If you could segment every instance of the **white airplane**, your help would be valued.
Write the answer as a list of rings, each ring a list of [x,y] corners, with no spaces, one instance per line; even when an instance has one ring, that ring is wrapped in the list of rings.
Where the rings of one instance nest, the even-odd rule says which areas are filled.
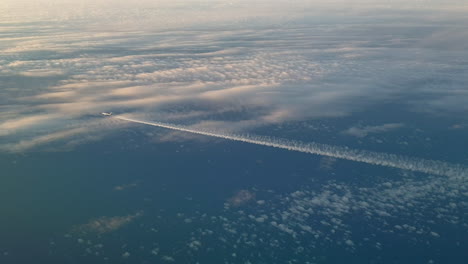
[[[112,114],[112,112],[102,112],[101,114],[105,116],[111,116]]]

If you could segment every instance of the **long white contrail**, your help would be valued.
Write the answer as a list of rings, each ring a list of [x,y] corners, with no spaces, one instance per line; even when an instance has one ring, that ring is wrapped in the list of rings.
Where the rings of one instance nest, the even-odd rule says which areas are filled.
[[[437,175],[452,177],[468,177],[468,168],[462,165],[433,160],[428,160],[385,153],[351,149],[350,148],[323,144],[315,143],[306,143],[297,141],[267,137],[250,135],[241,135],[213,132],[190,128],[173,124],[158,122],[151,122],[133,119],[121,116],[113,116],[114,118],[127,121],[180,131],[208,136],[230,140],[243,142],[266,146],[307,153],[360,162],[376,165],[384,166]]]

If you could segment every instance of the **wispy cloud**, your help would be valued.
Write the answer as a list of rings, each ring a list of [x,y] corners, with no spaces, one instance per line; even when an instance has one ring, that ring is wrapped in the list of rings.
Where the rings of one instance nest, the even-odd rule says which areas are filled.
[[[59,116],[56,114],[35,114],[31,115],[23,115],[8,119],[7,119],[0,123],[0,136],[8,135],[14,133],[18,130],[22,129],[26,129],[36,125],[43,124],[47,123],[49,121],[54,120]]]
[[[351,127],[342,133],[360,138],[362,138],[367,136],[370,134],[378,133],[382,133],[386,132],[400,128],[404,126],[402,123],[390,123],[381,125],[373,126],[353,127]]]
[[[105,216],[90,220],[88,223],[74,227],[73,230],[74,232],[85,233],[95,233],[102,234],[112,232],[117,230],[130,223],[143,215],[143,212],[137,212],[137,213],[124,216],[117,216],[109,217]]]
[[[24,140],[20,140],[19,142],[2,145],[0,149],[8,150],[6,151],[20,152],[28,150],[38,146],[46,144],[55,141],[64,139],[68,139],[73,136],[84,133],[88,130],[85,128],[73,128],[75,129],[64,130],[57,132],[45,135],[35,137],[31,139]]]

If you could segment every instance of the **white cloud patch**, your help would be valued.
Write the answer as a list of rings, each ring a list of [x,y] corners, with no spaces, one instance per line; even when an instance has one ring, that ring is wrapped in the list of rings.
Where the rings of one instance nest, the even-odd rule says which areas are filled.
[[[92,232],[100,234],[112,232],[117,230],[130,223],[143,215],[143,212],[139,212],[130,215],[122,216],[117,216],[109,217],[105,216],[90,220],[88,223],[74,227],[73,230],[74,232],[85,233]]]
[[[342,132],[345,134],[361,138],[368,136],[370,134],[380,133],[384,133],[390,131],[400,128],[404,126],[402,123],[390,123],[381,125],[373,126],[353,127],[352,127]]]
[[[29,77],[48,77],[52,76],[63,75],[64,73],[63,71],[57,70],[29,70],[31,71],[22,72],[18,74]]]

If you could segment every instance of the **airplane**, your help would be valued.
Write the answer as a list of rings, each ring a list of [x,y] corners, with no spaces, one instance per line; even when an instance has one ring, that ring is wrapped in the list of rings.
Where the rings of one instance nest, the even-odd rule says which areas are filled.
[[[102,112],[101,114],[104,116],[111,116],[112,114],[112,112]]]

